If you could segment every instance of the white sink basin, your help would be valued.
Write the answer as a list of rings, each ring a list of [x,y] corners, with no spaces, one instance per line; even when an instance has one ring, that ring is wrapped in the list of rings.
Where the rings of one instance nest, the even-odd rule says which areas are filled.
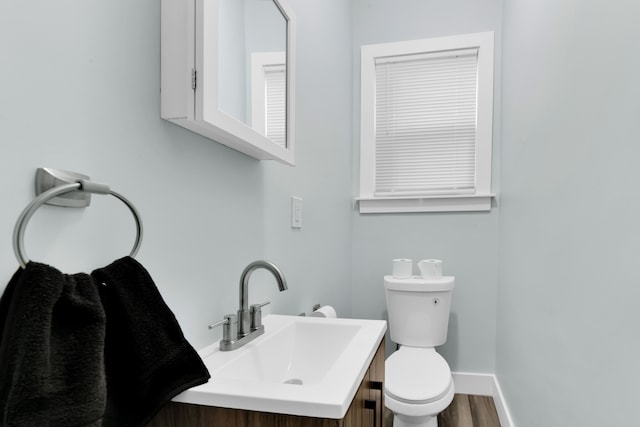
[[[219,351],[217,343],[204,349],[200,353],[212,377],[208,383],[190,389],[175,397],[174,401],[204,405],[327,418],[343,418],[386,331],[386,322],[381,320],[337,319],[274,315],[264,317],[265,334],[237,350],[226,352]]]

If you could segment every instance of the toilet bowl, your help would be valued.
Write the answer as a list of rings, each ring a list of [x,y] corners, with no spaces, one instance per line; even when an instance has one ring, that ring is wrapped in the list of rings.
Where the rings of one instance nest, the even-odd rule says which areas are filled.
[[[456,279],[451,276],[398,278],[384,276],[384,282],[389,320],[390,339],[401,347],[385,360],[385,406],[394,413],[393,427],[437,427],[437,415],[445,409],[452,402],[455,391],[455,387],[449,365],[441,355],[436,352],[435,347],[444,344],[447,334],[452,290]]]
[[[385,361],[385,406],[394,413],[394,427],[437,427],[437,415],[449,406],[453,399],[455,388],[449,367],[446,361],[432,348],[401,347]]]

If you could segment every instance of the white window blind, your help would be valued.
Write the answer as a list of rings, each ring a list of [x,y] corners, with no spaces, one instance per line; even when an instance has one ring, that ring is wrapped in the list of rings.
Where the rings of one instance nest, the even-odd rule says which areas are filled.
[[[475,192],[476,140],[478,76],[478,48],[429,53],[401,55],[375,58],[375,196],[392,196],[446,194],[467,194]]]
[[[263,67],[265,86],[265,128],[266,136],[271,140],[282,147],[286,147],[286,67],[283,63],[276,65],[267,65]]]

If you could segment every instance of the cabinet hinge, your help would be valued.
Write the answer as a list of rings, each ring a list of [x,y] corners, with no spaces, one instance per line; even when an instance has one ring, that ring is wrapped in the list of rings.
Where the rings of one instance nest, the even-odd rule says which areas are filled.
[[[197,72],[195,68],[192,68],[191,75],[191,86],[193,90],[195,90],[197,86]]]

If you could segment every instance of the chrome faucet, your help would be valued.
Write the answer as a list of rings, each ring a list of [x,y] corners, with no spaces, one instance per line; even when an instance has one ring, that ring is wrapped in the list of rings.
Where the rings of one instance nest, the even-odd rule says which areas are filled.
[[[261,326],[261,307],[270,303],[268,302],[252,305],[250,311],[248,308],[248,288],[249,280],[253,272],[260,268],[266,269],[272,273],[276,279],[278,288],[281,292],[288,288],[283,274],[275,264],[267,261],[254,261],[247,266],[241,274],[240,285],[238,319],[239,324],[238,333],[238,337],[243,337],[248,335]]]
[[[219,326],[223,326],[223,338],[220,342],[220,351],[227,351],[234,350],[253,340],[264,333],[264,327],[262,323],[261,307],[270,303],[269,301],[259,304],[254,304],[249,307],[248,300],[248,286],[250,277],[255,270],[262,268],[271,272],[276,279],[279,290],[282,291],[288,289],[285,278],[277,266],[271,262],[258,260],[251,263],[243,270],[240,280],[239,299],[239,308],[237,315],[231,314],[225,315],[223,320],[209,325],[209,329]]]

